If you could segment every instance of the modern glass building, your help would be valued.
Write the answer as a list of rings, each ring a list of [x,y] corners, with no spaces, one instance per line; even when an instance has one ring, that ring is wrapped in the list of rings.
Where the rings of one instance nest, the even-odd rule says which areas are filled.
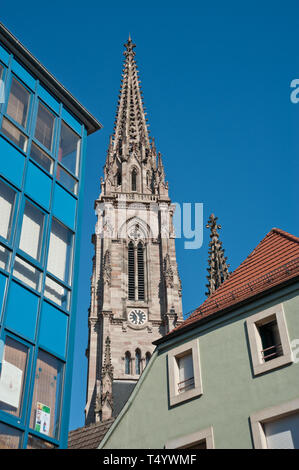
[[[77,276],[79,257],[80,234],[86,141],[88,135],[101,128],[100,123],[58,82],[4,26],[0,25],[0,307],[0,448],[25,448],[29,449],[55,447],[66,448],[68,431],[73,360],[73,350],[76,308]]]

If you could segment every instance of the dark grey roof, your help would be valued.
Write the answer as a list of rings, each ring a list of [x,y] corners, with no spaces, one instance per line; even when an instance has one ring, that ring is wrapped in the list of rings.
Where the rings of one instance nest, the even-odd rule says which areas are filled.
[[[116,418],[112,418],[104,422],[94,423],[87,426],[82,427],[69,432],[68,445],[68,449],[95,449],[97,448],[114,421]]]
[[[79,103],[73,95],[50,73],[10,31],[0,22],[0,39],[4,46],[5,46],[14,54],[16,58],[20,60],[36,78],[40,80],[55,96],[85,125],[88,135],[103,127],[101,123]]]

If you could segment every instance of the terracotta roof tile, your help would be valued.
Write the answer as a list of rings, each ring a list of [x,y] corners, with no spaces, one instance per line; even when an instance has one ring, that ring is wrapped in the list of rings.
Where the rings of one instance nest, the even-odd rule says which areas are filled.
[[[74,430],[69,432],[68,447],[70,449],[95,449],[97,448],[107,432],[114,421],[114,418],[113,418],[104,422],[94,423]]]
[[[274,227],[257,246],[253,251],[230,276],[213,294],[204,301],[202,305],[195,310],[183,323],[169,333],[169,336],[174,332],[200,320],[201,318],[206,317],[238,303],[283,282],[299,275],[299,238],[284,231]]]

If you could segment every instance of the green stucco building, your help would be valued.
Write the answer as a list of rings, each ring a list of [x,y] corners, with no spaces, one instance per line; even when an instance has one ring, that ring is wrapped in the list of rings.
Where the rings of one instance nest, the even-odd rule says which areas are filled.
[[[134,448],[152,449],[197,448],[243,449],[262,448],[299,448],[299,239],[279,229],[272,229],[256,248],[216,291],[181,325],[155,342],[156,349],[126,405],[102,441],[100,447],[105,449]]]

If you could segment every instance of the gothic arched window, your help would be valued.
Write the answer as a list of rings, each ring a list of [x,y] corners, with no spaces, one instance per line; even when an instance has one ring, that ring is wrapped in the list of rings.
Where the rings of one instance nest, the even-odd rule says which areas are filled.
[[[125,374],[126,374],[130,375],[131,373],[131,356],[130,352],[127,351],[125,354]]]
[[[130,242],[128,246],[128,296],[129,300],[135,300],[135,251],[133,242]]]
[[[138,300],[144,300],[145,298],[145,291],[144,264],[144,249],[143,244],[139,241],[137,248],[137,254],[138,274]]]
[[[147,352],[145,358],[145,363],[147,366],[149,362],[151,357],[151,353],[149,352]]]
[[[132,191],[137,191],[137,170],[134,168],[131,174],[131,187]]]
[[[136,375],[140,375],[141,371],[141,353],[139,349],[136,349],[135,354],[135,373]]]
[[[122,179],[121,172],[118,170],[116,177],[117,186],[120,186],[122,182]]]

